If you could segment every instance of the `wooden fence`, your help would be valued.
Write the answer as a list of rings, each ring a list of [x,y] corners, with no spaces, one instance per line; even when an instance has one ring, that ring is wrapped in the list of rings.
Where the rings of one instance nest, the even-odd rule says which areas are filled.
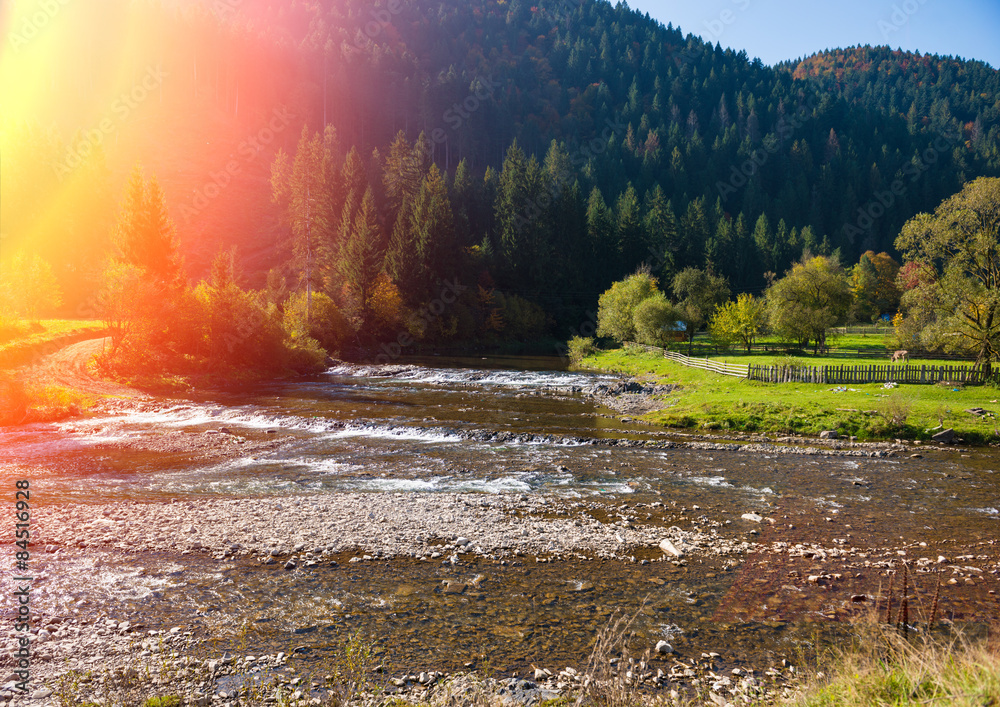
[[[671,360],[686,366],[697,368],[723,375],[742,378],[748,378],[748,368],[746,364],[741,365],[729,364],[705,358],[694,358],[660,348],[626,341],[626,346],[639,348],[651,353],[660,354]]]
[[[686,366],[697,368],[728,376],[744,378],[748,377],[748,365],[743,365],[729,364],[722,362],[705,359],[692,358],[684,355],[664,350],[663,355],[667,358]]]
[[[660,348],[627,342],[626,346],[639,348],[651,353],[659,354],[682,365],[701,369],[723,375],[770,383],[811,383],[828,385],[847,384],[881,383],[892,382],[902,384],[932,384],[940,382],[977,384],[985,382],[981,366],[974,365],[922,365],[898,364],[796,366],[745,364],[731,364],[704,358],[694,358]],[[998,374],[994,373],[991,378],[996,379]]]
[[[977,384],[985,381],[980,366],[947,365],[896,365],[890,364],[870,365],[772,366],[749,364],[747,379],[775,383],[861,384],[868,383],[932,384],[940,382]]]

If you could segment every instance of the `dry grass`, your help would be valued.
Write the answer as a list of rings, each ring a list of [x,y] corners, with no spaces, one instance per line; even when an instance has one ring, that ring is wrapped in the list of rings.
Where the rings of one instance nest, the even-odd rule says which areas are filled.
[[[631,628],[633,623],[638,616],[638,612],[631,615],[620,613],[613,615],[606,626],[600,631],[588,661],[579,695],[576,702],[577,707],[585,705],[596,707],[629,707],[637,705],[658,703],[662,700],[654,700],[639,692],[640,683],[648,668],[649,651],[637,661],[629,652],[628,644],[633,635]]]
[[[76,416],[93,403],[93,398],[63,387],[51,385],[32,385],[11,374],[0,371],[0,426],[24,424],[35,422],[50,422]]]
[[[859,639],[851,646],[835,653],[829,663],[813,682],[805,686],[790,704],[802,707],[830,707],[864,705],[951,705],[983,707],[987,705],[1000,705],[1000,654],[985,641],[972,641],[961,634],[947,638],[939,638],[926,634],[905,634],[893,627],[872,623],[865,627]]]

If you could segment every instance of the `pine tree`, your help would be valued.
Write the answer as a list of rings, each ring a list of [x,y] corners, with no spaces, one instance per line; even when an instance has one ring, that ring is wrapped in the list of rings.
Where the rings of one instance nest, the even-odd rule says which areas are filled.
[[[630,183],[626,190],[620,195],[616,206],[617,218],[618,241],[622,262],[626,271],[633,269],[643,260],[647,253],[647,249],[641,220],[638,199],[634,188]]]
[[[357,301],[359,320],[359,330],[365,330],[371,325],[371,298],[379,275],[382,271],[383,261],[383,249],[382,238],[377,216],[373,191],[368,187],[355,216],[339,262],[339,270],[345,284],[349,286]]]
[[[650,264],[655,274],[659,276],[662,282],[670,282],[675,273],[679,248],[677,220],[671,204],[666,198],[661,186],[657,183],[646,195],[644,225],[646,232],[646,240],[649,245]]]
[[[444,179],[436,165],[432,165],[427,175],[423,180],[411,216],[418,266],[418,272],[424,288],[424,294],[429,294],[427,288],[436,279],[446,277],[452,271],[455,248],[454,239],[454,222],[452,210]]]
[[[600,190],[595,186],[592,190],[588,200],[587,213],[587,236],[593,256],[593,277],[602,282],[609,282],[617,278],[617,249],[615,241],[616,232],[615,225]]]
[[[528,162],[524,152],[515,141],[508,150],[499,179],[495,208],[498,242],[498,253],[505,276],[511,284],[520,285],[527,279],[525,271],[529,265],[527,258],[529,231],[533,225],[528,209],[531,195],[528,171]]]
[[[154,175],[146,182],[140,167],[136,166],[130,176],[115,232],[114,241],[121,261],[141,269],[147,277],[164,284],[175,285],[179,283],[181,275],[181,263],[174,225],[168,215],[164,195]]]
[[[756,222],[753,234],[753,241],[756,247],[757,259],[762,265],[765,271],[777,274],[777,267],[774,262],[773,256],[775,243],[774,238],[774,234],[770,227],[767,215],[762,213]]]
[[[321,284],[322,261],[329,261],[337,249],[333,238],[335,231],[335,208],[333,197],[339,191],[332,151],[332,133],[310,135],[304,126],[293,161],[280,149],[272,166],[271,175],[272,199],[282,206],[291,225],[293,249],[293,267],[301,273],[301,280],[306,292],[306,316],[309,321],[313,291]]]
[[[700,267],[703,259],[705,246],[709,235],[709,227],[703,204],[703,199],[699,198],[690,201],[680,224],[681,238],[685,248],[683,263],[688,267]]]

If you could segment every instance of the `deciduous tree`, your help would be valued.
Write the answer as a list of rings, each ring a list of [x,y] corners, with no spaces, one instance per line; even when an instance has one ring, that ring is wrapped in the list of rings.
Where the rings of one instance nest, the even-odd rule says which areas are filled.
[[[725,348],[738,341],[743,347],[746,353],[750,353],[754,341],[764,330],[767,320],[765,301],[745,293],[739,295],[736,301],[730,301],[718,307],[710,320],[709,327],[712,339]]]
[[[642,270],[616,283],[601,295],[599,301],[597,335],[604,337],[610,337],[621,343],[636,339],[635,312],[640,303],[657,292],[657,281],[649,272]]]
[[[1000,348],[1000,178],[983,177],[965,185],[961,191],[941,203],[933,214],[920,213],[905,224],[895,243],[907,263],[920,263],[934,275],[918,279],[902,300],[908,316],[928,321],[920,333],[923,344],[975,355],[988,374]]]
[[[690,356],[693,346],[693,339],[698,330],[704,326],[717,306],[727,300],[730,295],[729,285],[726,279],[709,271],[689,267],[677,274],[672,283],[672,287],[677,306],[680,321],[684,322],[686,335],[688,339]]]
[[[851,296],[846,275],[838,261],[830,257],[818,256],[796,263],[784,277],[776,282],[767,290],[766,297],[769,323],[772,329],[787,340],[806,344],[810,341],[815,342],[816,349],[825,348],[826,330],[846,317],[851,303]]]

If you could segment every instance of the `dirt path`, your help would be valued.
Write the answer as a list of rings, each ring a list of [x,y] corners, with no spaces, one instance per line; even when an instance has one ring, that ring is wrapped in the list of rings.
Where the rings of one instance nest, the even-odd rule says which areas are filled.
[[[110,345],[110,337],[82,341],[65,347],[46,357],[38,364],[24,371],[22,375],[27,382],[58,385],[93,395],[128,397],[147,397],[141,392],[123,385],[98,379],[90,371],[90,365],[94,357],[101,352],[106,345]]]

